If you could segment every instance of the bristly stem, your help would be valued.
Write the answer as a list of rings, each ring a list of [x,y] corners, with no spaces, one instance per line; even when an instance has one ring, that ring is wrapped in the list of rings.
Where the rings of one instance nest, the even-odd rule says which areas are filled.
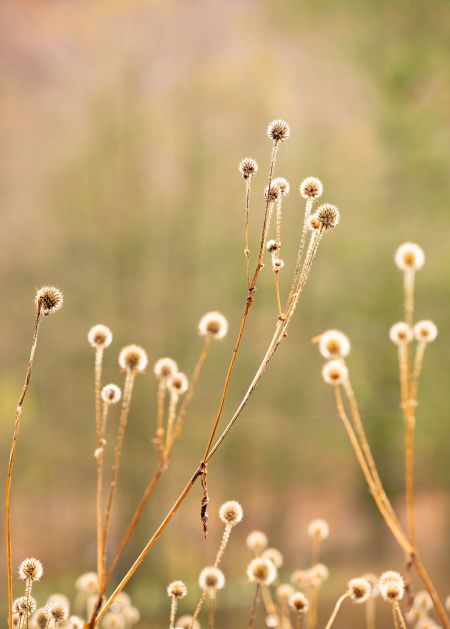
[[[158,382],[157,397],[156,423],[155,436],[153,442],[156,447],[158,458],[161,465],[163,464],[164,458],[164,416],[165,399],[167,390],[167,379],[161,376]]]
[[[22,407],[27,393],[31,378],[35,353],[37,345],[39,329],[41,318],[41,304],[39,301],[36,307],[36,314],[30,354],[25,376],[24,383],[16,406],[14,430],[9,457],[6,481],[5,498],[5,525],[7,572],[8,596],[8,628],[12,629],[13,625],[13,614],[12,610],[13,598],[12,569],[12,552],[11,529],[11,486],[15,455],[20,427],[20,423],[22,412]]]
[[[104,349],[103,346],[97,346],[95,353],[94,388],[95,394],[95,410],[96,432],[97,476],[96,513],[97,549],[97,572],[100,592],[102,589],[104,578],[103,553],[103,531],[102,533],[103,521],[102,492],[103,480],[103,464],[102,423],[102,413],[101,390],[103,353]]]
[[[339,598],[337,602],[330,618],[325,628],[326,629],[330,629],[335,619],[342,604],[345,599],[349,597],[349,593],[345,593]]]
[[[407,627],[399,604],[398,601],[395,604],[396,610],[400,624],[401,629],[407,629]]]
[[[248,232],[249,230],[249,221],[250,203],[251,181],[251,176],[248,176],[245,181],[246,181],[245,194],[245,234],[244,243],[245,245],[244,252],[246,263],[246,267],[247,287],[251,286],[250,285],[250,261],[249,238]]]
[[[251,611],[249,621],[248,628],[251,629],[255,624],[257,612],[257,607],[259,599],[260,585],[258,582],[256,585],[255,594],[253,599]]]

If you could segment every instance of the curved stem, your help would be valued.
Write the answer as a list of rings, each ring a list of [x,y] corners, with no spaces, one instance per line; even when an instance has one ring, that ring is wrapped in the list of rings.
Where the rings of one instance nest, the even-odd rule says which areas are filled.
[[[349,597],[349,593],[345,593],[339,598],[337,602],[330,618],[325,628],[326,629],[330,629],[335,619],[342,604],[345,599]]]

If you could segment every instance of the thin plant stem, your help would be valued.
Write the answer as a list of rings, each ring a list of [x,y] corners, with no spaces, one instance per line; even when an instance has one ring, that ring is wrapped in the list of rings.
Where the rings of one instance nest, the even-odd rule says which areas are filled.
[[[229,541],[232,529],[232,524],[231,526],[228,522],[225,526],[224,531],[220,545],[214,562],[214,567],[217,568],[220,564]]]
[[[41,319],[41,304],[37,303],[36,314],[30,354],[26,370],[25,379],[16,407],[14,429],[9,457],[6,481],[5,498],[5,526],[6,548],[7,570],[8,604],[8,628],[12,629],[13,625],[13,614],[12,610],[13,598],[12,567],[11,511],[11,489],[13,469],[22,413],[22,407],[27,393],[31,378]]]
[[[344,600],[350,596],[347,592],[341,596],[338,600],[333,611],[331,616],[325,628],[326,629],[330,629],[335,619]]]
[[[170,613],[169,622],[169,627],[170,629],[174,629],[175,625],[175,621],[177,608],[178,604],[178,600],[176,596],[172,596],[171,599]]]
[[[413,324],[414,312],[414,287],[415,273],[414,269],[408,269],[404,274],[404,320],[411,328]]]
[[[280,616],[277,608],[272,598],[269,586],[262,584],[261,589],[262,596],[265,609],[268,615],[272,615],[276,616],[278,620],[280,620]]]
[[[320,532],[316,532],[316,533],[313,538],[312,543],[311,562],[311,566],[313,566],[319,562],[320,554],[321,541],[321,537]]]
[[[164,450],[163,459],[164,464],[167,465],[168,460],[168,456],[173,444],[173,437],[174,427],[176,415],[176,409],[179,398],[179,394],[175,391],[171,391],[169,404],[167,426],[166,433],[166,437]]]
[[[258,582],[256,585],[255,594],[253,599],[251,611],[249,621],[248,628],[251,629],[255,624],[257,612],[257,607],[259,599],[260,585]]]
[[[399,604],[397,600],[394,604],[398,617],[401,629],[407,629],[406,623],[404,618]]]
[[[413,372],[410,395],[411,403],[415,405],[417,404],[418,389],[419,381],[422,369],[425,351],[426,349],[427,343],[423,341],[419,341],[416,347],[416,350],[414,358],[414,365]]]
[[[394,603],[393,601],[391,605],[392,610],[392,614],[393,618],[394,629],[399,629],[397,612],[396,605],[395,601]]]
[[[372,595],[365,604],[366,629],[375,629],[376,625],[376,610],[375,599]]]
[[[198,602],[192,618],[190,629],[193,629],[194,624],[198,617],[203,606],[207,593],[207,588],[204,588]]]
[[[216,604],[216,599],[215,592],[214,589],[210,594],[209,600],[209,604],[208,625],[209,629],[214,629],[215,627]]]
[[[277,305],[278,317],[280,319],[284,318],[283,317],[281,302],[280,294],[279,281],[279,270],[277,269],[274,274],[275,274],[275,288]]]
[[[167,391],[167,382],[166,378],[162,377],[158,380],[157,399],[156,425],[154,443],[156,447],[160,463],[163,464],[164,454],[163,456],[164,426],[164,417],[165,399]]]
[[[244,247],[244,252],[246,263],[246,268],[247,286],[250,287],[250,261],[249,238],[248,234],[249,224],[250,201],[251,183],[251,176],[246,178],[245,197],[245,226]]]
[[[95,406],[96,428],[97,481],[96,504],[96,520],[97,542],[97,571],[100,592],[102,590],[104,578],[103,549],[103,513],[102,498],[103,476],[103,462],[102,427],[103,421],[101,395],[102,367],[104,346],[97,346],[95,353],[95,368],[94,372],[95,388]],[[108,407],[105,403],[104,409]]]
[[[296,626],[295,624],[296,629],[302,629],[303,619],[303,614],[299,613],[297,613],[296,616]]]

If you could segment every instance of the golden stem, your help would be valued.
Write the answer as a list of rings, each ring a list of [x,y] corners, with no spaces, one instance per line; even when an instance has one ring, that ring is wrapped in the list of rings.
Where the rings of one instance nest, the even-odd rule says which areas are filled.
[[[410,396],[412,405],[413,404],[417,403],[418,387],[423,364],[423,361],[427,343],[423,341],[419,341],[417,344],[416,349],[414,360],[413,376],[412,379]]]
[[[209,604],[208,625],[209,629],[214,629],[215,625],[215,621],[216,603],[215,591],[213,589],[211,593],[210,592]]]
[[[163,457],[164,464],[168,465],[167,464],[168,460],[168,456],[173,444],[173,434],[174,426],[176,415],[176,408],[179,398],[178,392],[172,391],[171,392],[168,413],[167,427],[166,432],[166,438]]]
[[[376,625],[376,611],[375,598],[371,596],[367,601],[365,605],[366,619],[366,629],[375,629]]]
[[[400,624],[401,629],[407,629],[406,623],[404,618],[399,604],[397,600],[394,604],[398,617]]]
[[[249,238],[248,234],[249,224],[250,198],[251,184],[251,175],[246,179],[245,202],[245,239],[244,243],[245,245],[244,252],[246,263],[246,267],[247,287],[251,286],[250,285],[250,261]]]
[[[313,566],[319,562],[320,554],[321,541],[321,537],[320,532],[316,532],[313,538],[312,542],[311,565],[312,566]]]
[[[201,595],[193,615],[191,623],[190,629],[193,629],[194,623],[195,621],[198,617],[203,606],[203,604],[205,600],[207,592],[207,588],[204,588]]]
[[[392,609],[392,613],[394,626],[394,629],[399,629],[398,622],[397,612],[396,607],[396,603],[394,602],[393,601],[391,605]]]
[[[250,616],[249,621],[248,628],[250,629],[254,626],[256,619],[257,607],[259,596],[260,589],[260,585],[258,582],[256,585],[255,594],[253,600]]]
[[[404,320],[411,328],[413,324],[414,314],[414,285],[415,273],[414,269],[408,269],[404,274]]]
[[[95,354],[95,372],[94,376],[95,382],[95,407],[96,429],[97,486],[96,505],[96,520],[97,542],[97,570],[99,586],[101,592],[104,579],[103,550],[103,539],[102,530],[103,522],[102,507],[103,461],[102,450],[102,418],[101,386],[102,374],[103,347],[97,347]],[[108,407],[105,403],[104,407]]]
[[[349,595],[347,592],[340,597],[336,603],[335,607],[329,620],[325,628],[326,629],[330,629],[334,621],[343,602]]]
[[[176,596],[172,596],[171,599],[170,615],[169,620],[169,627],[170,629],[174,629],[175,625],[176,612],[177,610],[178,600]]]
[[[232,527],[230,524],[226,524],[224,530],[222,538],[216,557],[214,564],[214,567],[218,567],[222,559],[231,535]]]
[[[280,294],[279,281],[279,269],[275,270],[275,287],[277,306],[278,314],[278,318],[280,319],[284,318],[283,317]]]
[[[166,378],[162,377],[158,380],[157,401],[156,424],[154,443],[156,447],[160,464],[163,464],[164,458],[163,450],[164,434],[164,406],[167,389],[167,382]]]

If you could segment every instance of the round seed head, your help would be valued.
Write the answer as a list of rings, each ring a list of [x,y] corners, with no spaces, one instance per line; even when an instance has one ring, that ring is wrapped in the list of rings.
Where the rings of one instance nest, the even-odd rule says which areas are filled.
[[[75,586],[78,591],[88,595],[98,593],[98,578],[96,572],[88,572],[79,576],[75,582]]]
[[[269,203],[273,203],[277,200],[282,196],[282,193],[280,188],[272,182],[270,186],[266,186],[264,190],[264,197]]]
[[[63,294],[57,287],[45,286],[37,291],[35,298],[35,304],[37,308],[40,307],[41,311],[44,315],[49,315],[59,310],[63,304]]]
[[[225,337],[228,331],[228,323],[226,318],[220,313],[216,311],[211,311],[213,312],[206,313],[201,319],[199,323],[199,332],[201,336],[210,336],[215,339],[221,339]]]
[[[307,612],[309,607],[309,604],[308,600],[304,594],[300,592],[294,592],[289,599],[289,605],[291,609],[295,612],[299,614],[303,614]]]
[[[324,540],[328,538],[330,532],[328,523],[322,519],[314,519],[308,524],[307,531],[308,536],[313,539],[317,539]]]
[[[276,593],[278,600],[284,602],[288,602],[290,598],[295,591],[293,587],[289,584],[288,583],[284,583],[279,585],[276,591]]]
[[[258,170],[258,166],[257,162],[253,159],[249,157],[242,159],[239,165],[239,170],[245,180],[253,176]]]
[[[313,215],[310,215],[307,221],[307,228],[311,231],[316,231],[320,229],[321,227],[321,223],[319,219],[316,214],[311,214]]]
[[[307,570],[298,569],[293,572],[291,576],[291,580],[294,585],[299,588],[310,586],[310,579],[311,577],[310,572],[311,571]]]
[[[436,325],[432,321],[428,320],[423,320],[415,324],[414,329],[414,336],[417,341],[427,342],[431,342],[435,340],[437,336],[438,332]]]
[[[348,377],[348,370],[344,363],[339,359],[334,359],[325,364],[322,370],[322,376],[326,383],[334,385],[342,384]]]
[[[22,561],[19,567],[19,578],[24,581],[34,582],[38,581],[42,578],[43,572],[43,568],[42,563],[37,559],[32,557],[26,559]]]
[[[25,616],[29,617],[36,610],[37,606],[36,600],[31,596],[23,596],[16,599],[13,603],[13,612],[22,615],[20,616]]]
[[[200,629],[200,623],[190,615],[185,615],[176,620],[176,627],[178,627],[181,629],[194,629]]]
[[[319,342],[319,352],[327,359],[347,356],[350,351],[350,343],[348,337],[338,330],[329,330],[321,335]]]
[[[157,360],[154,366],[154,373],[157,379],[165,379],[169,377],[178,372],[178,367],[176,362],[172,359],[168,357],[164,357]]]
[[[268,538],[263,532],[255,530],[250,533],[247,537],[246,542],[247,547],[249,550],[258,554],[262,552],[266,548],[268,544]]]
[[[339,224],[340,220],[340,213],[337,207],[331,204],[327,203],[322,205],[316,210],[315,215],[318,220],[320,224],[320,227],[326,230],[334,228]]]
[[[281,196],[286,196],[289,194],[290,190],[290,185],[288,181],[283,177],[278,177],[274,179],[272,183],[279,188],[281,192]]]
[[[114,404],[120,401],[121,397],[121,389],[116,385],[111,383],[106,385],[102,388],[101,395],[102,400],[107,404]]]
[[[283,119],[278,119],[273,121],[268,125],[267,129],[267,133],[268,137],[276,142],[284,141],[289,138],[290,134],[290,130],[289,126]]]
[[[371,592],[371,585],[366,579],[360,578],[352,578],[348,583],[348,591],[352,600],[357,603],[361,604],[365,602],[370,598]]]
[[[46,610],[48,614],[55,622],[55,624],[65,621],[67,619],[69,610],[67,605],[61,601],[52,601],[47,603]]]
[[[122,613],[124,609],[125,609],[131,605],[131,598],[126,592],[122,591],[118,595],[114,601],[111,605],[110,610],[116,613]]]
[[[266,585],[271,585],[275,580],[277,576],[277,571],[273,563],[269,560],[261,557],[257,557],[250,562],[247,568],[247,574],[249,581]]]
[[[387,571],[382,574],[379,579],[379,590],[383,599],[387,601],[398,601],[402,599],[404,595],[405,586],[404,581],[400,574],[394,571]]]
[[[84,622],[80,617],[71,615],[73,616],[70,616],[65,626],[66,628],[67,629],[83,629],[84,627]]]
[[[105,629],[125,629],[125,621],[122,615],[112,612],[108,612],[105,616],[103,620],[102,627]]]
[[[311,568],[307,571],[307,576],[309,580],[309,584],[314,587],[320,587],[324,581],[328,579],[329,575],[329,571],[327,567],[322,563],[318,563]]]
[[[284,260],[283,260],[279,258],[275,258],[272,262],[273,271],[275,272],[279,272],[280,270],[284,268],[285,265]]]
[[[272,239],[271,239],[267,241],[266,246],[267,250],[269,253],[273,253],[279,250],[279,244],[276,240]]]
[[[181,395],[185,393],[188,389],[189,384],[188,379],[184,373],[179,372],[168,378],[167,382],[167,386],[170,391],[177,394],[177,395]]]
[[[131,605],[124,608],[122,613],[127,626],[131,626],[137,624],[140,620],[140,612],[135,606]]]
[[[430,611],[433,607],[433,602],[428,592],[424,590],[417,592],[414,597],[414,607],[415,607],[425,612]]]
[[[306,199],[316,199],[321,197],[323,193],[323,187],[322,183],[318,178],[314,177],[306,177],[301,183],[299,189],[301,196]]]
[[[279,625],[279,620],[277,615],[273,614],[268,614],[265,618],[265,623],[267,627],[278,627]]]
[[[119,355],[119,366],[124,370],[134,374],[141,373],[146,369],[148,362],[147,354],[143,348],[137,345],[133,344],[127,346],[122,349]]]
[[[405,322],[398,322],[390,328],[389,335],[390,339],[394,344],[399,345],[403,345],[408,343],[412,341],[413,336],[413,332],[409,325]]]
[[[241,505],[235,500],[225,502],[220,508],[219,511],[219,516],[222,522],[226,525],[234,526],[242,521],[243,515],[243,510]]]
[[[225,582],[225,578],[223,572],[219,569],[215,567],[205,567],[201,572],[199,576],[199,582],[200,588],[204,589],[208,589],[219,590],[224,588]]]
[[[47,604],[52,603],[59,603],[63,605],[67,608],[68,612],[70,609],[70,602],[67,596],[63,594],[59,593],[55,593],[51,595],[50,595],[47,600]]]
[[[31,626],[35,627],[38,629],[46,629],[48,623],[49,617],[45,608],[38,608],[34,614],[31,622]]]
[[[177,580],[170,583],[167,589],[168,596],[181,599],[187,595],[187,588],[185,584],[181,580]]]
[[[111,330],[105,325],[101,324],[97,324],[90,329],[88,333],[88,340],[91,346],[95,348],[100,348],[98,347],[106,348],[111,344],[113,337]]]
[[[398,268],[403,271],[414,270],[418,270],[423,267],[425,260],[425,255],[423,250],[418,244],[408,242],[401,245],[397,250],[395,254],[395,262]]]
[[[283,556],[281,552],[277,549],[275,548],[267,548],[263,553],[263,558],[269,559],[274,565],[278,570],[283,564]]]

